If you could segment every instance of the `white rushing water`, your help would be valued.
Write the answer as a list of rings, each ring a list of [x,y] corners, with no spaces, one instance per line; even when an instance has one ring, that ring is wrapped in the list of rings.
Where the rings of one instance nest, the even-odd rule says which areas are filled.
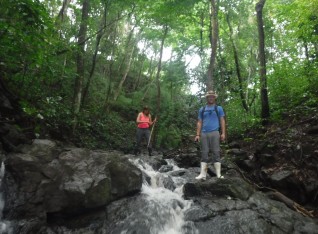
[[[12,231],[10,227],[10,223],[6,221],[2,220],[3,211],[4,205],[4,200],[2,191],[0,191],[0,233],[3,234],[8,234],[12,233]],[[1,163],[0,172],[0,186],[1,188],[2,181],[5,171],[5,167],[3,162]]]
[[[192,201],[183,199],[183,186],[186,182],[186,180],[180,177],[168,175],[172,172],[161,173],[155,170],[147,163],[140,159],[135,159],[130,161],[135,164],[145,174],[141,192],[143,198],[142,207],[137,209],[137,213],[133,212],[129,218],[122,222],[131,222],[132,226],[123,225],[126,228],[120,230],[120,234],[132,233],[137,224],[141,222],[146,227],[147,231],[140,229],[141,233],[158,234],[199,234],[198,230],[194,226],[193,222],[185,220],[185,213],[192,206]],[[4,201],[2,192],[0,189],[0,234],[12,234],[13,230],[12,227],[8,221],[2,219],[2,213],[4,205]],[[4,165],[2,162],[0,173],[0,185],[5,171]],[[181,170],[171,161],[167,161],[169,165],[173,167],[172,171]],[[177,187],[172,191],[164,187],[164,186],[172,188]]]
[[[192,222],[186,221],[184,216],[186,211],[191,207],[193,201],[183,199],[183,191],[182,189],[183,185],[186,181],[179,177],[171,177],[176,189],[172,191],[164,187],[164,181],[170,181],[172,183],[168,173],[161,173],[153,169],[149,164],[137,159],[132,162],[151,178],[150,183],[147,182],[145,178],[144,179],[141,192],[146,198],[147,202],[145,212],[149,212],[148,216],[151,216],[151,223],[149,223],[151,234],[199,234]],[[173,161],[167,161],[169,165],[173,166],[173,170],[178,170],[179,168],[173,164]]]

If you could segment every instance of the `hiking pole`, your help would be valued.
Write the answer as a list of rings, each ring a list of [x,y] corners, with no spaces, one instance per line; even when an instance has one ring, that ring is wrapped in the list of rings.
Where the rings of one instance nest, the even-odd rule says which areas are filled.
[[[148,142],[147,147],[148,149],[151,141],[152,135],[155,125],[156,122],[154,122],[154,123],[151,130]],[[156,118],[155,117],[155,119],[156,119]]]

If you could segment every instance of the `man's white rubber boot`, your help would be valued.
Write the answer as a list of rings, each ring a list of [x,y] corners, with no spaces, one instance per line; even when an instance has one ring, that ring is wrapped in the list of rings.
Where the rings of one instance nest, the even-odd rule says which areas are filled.
[[[207,170],[207,163],[203,162],[201,162],[201,172],[199,176],[195,177],[195,179],[199,180],[203,179],[201,180],[206,180]]]
[[[216,173],[217,178],[223,178],[225,177],[221,176],[221,163],[220,162],[216,162],[215,164],[214,162],[214,166]]]

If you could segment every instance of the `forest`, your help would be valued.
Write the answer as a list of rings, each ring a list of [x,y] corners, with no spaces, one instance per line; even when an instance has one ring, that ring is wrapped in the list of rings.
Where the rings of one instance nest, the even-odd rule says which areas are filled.
[[[273,233],[278,234],[318,233],[318,34],[318,0],[60,0],[0,0],[0,234],[37,233],[76,234],[80,233],[175,234]],[[140,137],[136,119],[145,106],[149,107],[152,118],[157,120],[150,130],[151,121],[147,117],[145,135],[152,134],[146,147],[139,147]],[[203,115],[212,122],[204,133]],[[199,114],[200,107],[209,109],[211,117],[207,113]]]
[[[218,94],[217,103],[225,109],[228,138],[241,137],[252,129],[264,128],[270,123],[283,123],[286,115],[300,105],[302,114],[310,114],[317,105],[318,95],[318,1],[308,0],[151,0],[4,0],[0,0],[0,74],[1,92],[5,93],[20,106],[24,114],[30,117],[30,124],[38,138],[48,137],[90,148],[130,150],[134,145],[137,113],[146,105],[150,107],[151,114],[158,118],[153,140],[156,149],[169,149],[179,146],[185,136],[194,135],[199,107],[205,104],[204,93],[213,88]],[[8,121],[6,110],[2,110],[1,121]]]

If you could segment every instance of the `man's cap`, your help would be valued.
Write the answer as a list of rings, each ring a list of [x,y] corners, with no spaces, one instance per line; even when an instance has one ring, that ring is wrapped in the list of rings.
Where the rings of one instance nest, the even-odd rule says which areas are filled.
[[[214,91],[211,90],[209,91],[205,94],[205,97],[212,96],[214,96],[216,99],[218,97],[217,93]]]

